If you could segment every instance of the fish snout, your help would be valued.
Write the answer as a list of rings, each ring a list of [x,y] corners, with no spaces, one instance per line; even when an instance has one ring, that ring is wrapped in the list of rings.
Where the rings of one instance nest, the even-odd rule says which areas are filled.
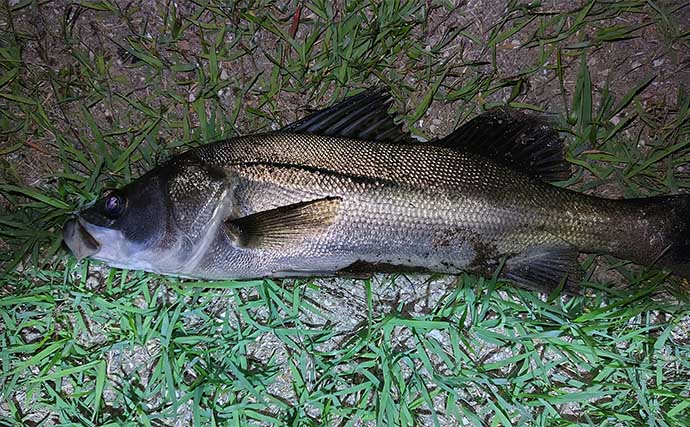
[[[98,242],[86,229],[82,224],[79,218],[67,220],[63,227],[63,237],[67,246],[79,261],[98,252],[100,248],[100,244]]]

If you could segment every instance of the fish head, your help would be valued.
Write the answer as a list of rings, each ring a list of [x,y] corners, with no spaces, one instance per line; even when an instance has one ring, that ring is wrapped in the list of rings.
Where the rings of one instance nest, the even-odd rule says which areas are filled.
[[[109,264],[125,267],[129,267],[150,257],[166,234],[168,205],[163,191],[164,187],[160,174],[152,173],[145,176],[120,189],[110,191],[91,206],[83,210],[74,218],[65,223],[63,231],[65,243],[79,260],[89,257],[105,261]]]
[[[143,270],[171,274],[182,274],[209,239],[222,219],[223,208],[227,205],[225,174],[221,171],[198,164],[182,164],[178,162],[157,168],[118,190],[111,191],[93,204],[65,223],[63,231],[65,243],[79,260],[88,257],[103,261],[114,267]]]

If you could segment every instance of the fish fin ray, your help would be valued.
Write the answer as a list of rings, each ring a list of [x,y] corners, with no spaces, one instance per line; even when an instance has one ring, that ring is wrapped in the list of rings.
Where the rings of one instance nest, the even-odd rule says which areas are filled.
[[[552,292],[562,285],[563,289],[566,293],[575,294],[581,293],[578,287],[580,273],[577,259],[579,252],[574,246],[566,245],[559,246],[535,246],[507,260],[502,273],[502,277],[511,280],[520,286],[530,289],[546,292]]]
[[[307,237],[324,231],[334,220],[340,209],[341,199],[336,197],[330,197],[311,201],[302,202],[252,214],[244,217],[229,220],[225,221],[226,229],[236,241],[238,246],[247,248],[276,249],[300,243]]]
[[[410,142],[414,141],[393,118],[387,111],[393,101],[387,90],[379,87],[370,89],[346,99],[330,107],[315,112],[300,120],[285,126],[278,132],[324,135],[387,142]]]
[[[570,165],[565,159],[565,148],[559,134],[550,124],[546,117],[502,108],[498,108],[482,114],[467,122],[446,137],[432,142],[446,147],[474,153],[491,159],[514,169],[546,181],[558,181],[567,179],[571,173]]]

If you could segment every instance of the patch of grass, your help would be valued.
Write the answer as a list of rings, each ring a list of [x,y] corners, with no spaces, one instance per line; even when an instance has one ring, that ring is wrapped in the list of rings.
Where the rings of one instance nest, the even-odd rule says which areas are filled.
[[[154,3],[152,7],[104,1],[52,6],[34,2],[7,2],[0,6],[0,249],[0,413],[2,425],[329,425],[346,426],[369,425],[637,425],[678,426],[690,424],[690,354],[688,297],[676,289],[675,300],[657,298],[656,291],[678,286],[665,275],[608,260],[628,287],[619,291],[595,273],[594,256],[585,259],[587,297],[541,296],[495,280],[467,276],[419,280],[412,286],[404,275],[356,281],[184,281],[77,261],[62,248],[60,228],[67,217],[107,189],[124,183],[184,148],[248,132],[271,130],[303,114],[296,107],[329,105],[355,87],[386,84],[396,99],[395,108],[412,132],[430,138],[434,118],[449,130],[479,110],[501,104],[540,110],[539,85],[548,87],[549,108],[569,136],[569,160],[579,168],[566,185],[596,193],[614,188],[617,195],[635,196],[674,193],[689,188],[690,98],[679,83],[669,96],[649,96],[666,77],[648,64],[638,65],[650,72],[621,85],[621,74],[603,75],[599,65],[609,52],[625,52],[654,28],[669,45],[663,59],[671,64],[687,53],[688,27],[682,27],[684,7],[640,1],[583,3],[560,8],[510,2],[505,10],[493,10],[491,1],[476,10],[443,2],[351,2],[339,8],[323,1],[278,4],[259,0],[243,4],[209,1]],[[635,59],[620,55],[610,66],[634,68]]]

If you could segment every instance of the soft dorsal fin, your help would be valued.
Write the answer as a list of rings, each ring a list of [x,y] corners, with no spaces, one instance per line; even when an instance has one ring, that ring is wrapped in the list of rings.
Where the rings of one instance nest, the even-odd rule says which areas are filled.
[[[388,109],[393,101],[388,92],[385,88],[372,88],[354,96],[347,98],[331,107],[317,111],[298,121],[290,124],[281,129],[280,132],[311,134],[327,136],[336,136],[374,141],[395,142],[413,142],[411,138],[393,119],[388,113]]]
[[[496,109],[480,115],[466,123],[445,138],[433,142],[437,144],[456,149],[472,152],[546,181],[558,181],[566,179],[570,176],[570,165],[566,162],[563,142],[556,130],[552,128],[544,117],[505,109]]]
[[[249,248],[272,249],[278,249],[300,243],[306,238],[325,231],[335,218],[340,208],[341,198],[330,197],[311,201],[302,202],[252,214],[244,217],[229,220],[225,222],[227,232],[235,239],[237,246]]]

